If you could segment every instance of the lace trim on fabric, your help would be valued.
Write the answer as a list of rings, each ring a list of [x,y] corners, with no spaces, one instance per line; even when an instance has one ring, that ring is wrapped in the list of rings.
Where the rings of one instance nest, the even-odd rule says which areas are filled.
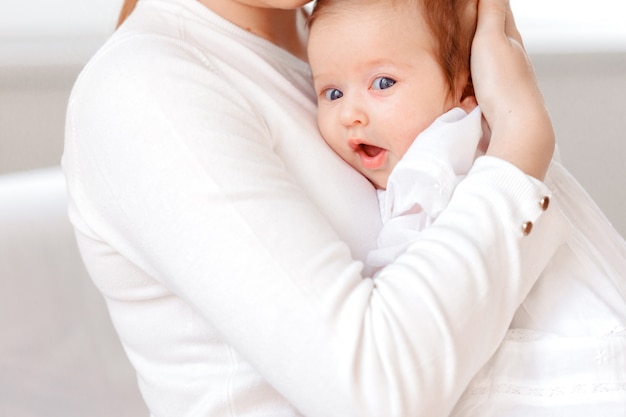
[[[509,329],[505,335],[504,342],[525,343],[529,343],[552,338],[559,338],[556,336],[541,332],[527,329]],[[599,339],[626,338],[626,328],[617,328]]]
[[[465,395],[476,396],[511,395],[529,399],[534,398],[543,400],[551,398],[556,400],[576,398],[575,402],[594,395],[623,398],[626,402],[626,328],[617,328],[605,336],[589,338],[565,338],[528,329],[510,329],[507,333],[501,349],[477,376],[468,388]],[[539,363],[539,367],[527,367],[528,360],[535,360],[535,365]]]
[[[507,384],[498,384],[478,386],[473,386],[469,392],[470,395],[503,394],[534,397],[552,398],[563,396],[571,396],[585,394],[594,394],[626,392],[626,382],[616,382],[614,383],[593,383],[585,384],[577,383],[573,385],[569,385],[565,384],[557,386],[543,387],[535,387]]]

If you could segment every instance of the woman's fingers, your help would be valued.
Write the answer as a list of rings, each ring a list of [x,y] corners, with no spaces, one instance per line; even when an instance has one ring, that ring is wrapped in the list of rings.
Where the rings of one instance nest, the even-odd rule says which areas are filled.
[[[510,4],[510,0],[479,0],[478,5],[478,17],[476,35],[481,36],[491,36],[499,34],[503,34],[522,45],[523,43],[520,33],[517,28]]]
[[[507,0],[478,0],[478,18],[477,23],[476,36],[490,36],[496,33],[505,33],[505,28],[507,12],[506,10],[508,2]]]
[[[523,48],[523,41],[520,33],[517,28],[512,10],[510,5],[510,1],[506,0],[505,11],[506,14],[505,19],[505,32],[508,37],[513,39],[519,43]]]

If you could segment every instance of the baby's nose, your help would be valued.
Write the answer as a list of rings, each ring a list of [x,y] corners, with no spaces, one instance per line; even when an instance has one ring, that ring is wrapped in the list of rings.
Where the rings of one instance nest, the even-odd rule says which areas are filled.
[[[367,124],[369,120],[365,107],[362,101],[355,97],[350,98],[346,100],[344,95],[342,102],[342,105],[340,117],[341,123],[345,126],[351,126]]]

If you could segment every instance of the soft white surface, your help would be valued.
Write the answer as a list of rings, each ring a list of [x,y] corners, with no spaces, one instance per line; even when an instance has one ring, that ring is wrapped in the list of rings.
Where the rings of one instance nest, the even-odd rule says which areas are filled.
[[[0,327],[2,334],[0,341],[0,415],[9,417],[73,417],[98,416],[134,417],[148,415],[139,397],[134,375],[115,335],[101,296],[90,281],[79,257],[73,233],[67,218],[67,205],[64,179],[59,167],[22,173],[0,176]]]

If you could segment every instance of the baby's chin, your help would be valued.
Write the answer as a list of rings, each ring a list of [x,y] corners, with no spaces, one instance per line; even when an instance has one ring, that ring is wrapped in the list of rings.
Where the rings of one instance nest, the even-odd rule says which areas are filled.
[[[355,162],[350,164],[353,168],[357,171],[374,186],[375,189],[380,190],[386,190],[388,182],[389,177],[391,173],[391,169],[387,166],[383,166],[372,169],[366,167],[361,164]]]
[[[375,188],[377,190],[386,190],[387,186],[388,180],[389,175],[386,175],[375,178],[366,175],[366,176],[370,182]]]

